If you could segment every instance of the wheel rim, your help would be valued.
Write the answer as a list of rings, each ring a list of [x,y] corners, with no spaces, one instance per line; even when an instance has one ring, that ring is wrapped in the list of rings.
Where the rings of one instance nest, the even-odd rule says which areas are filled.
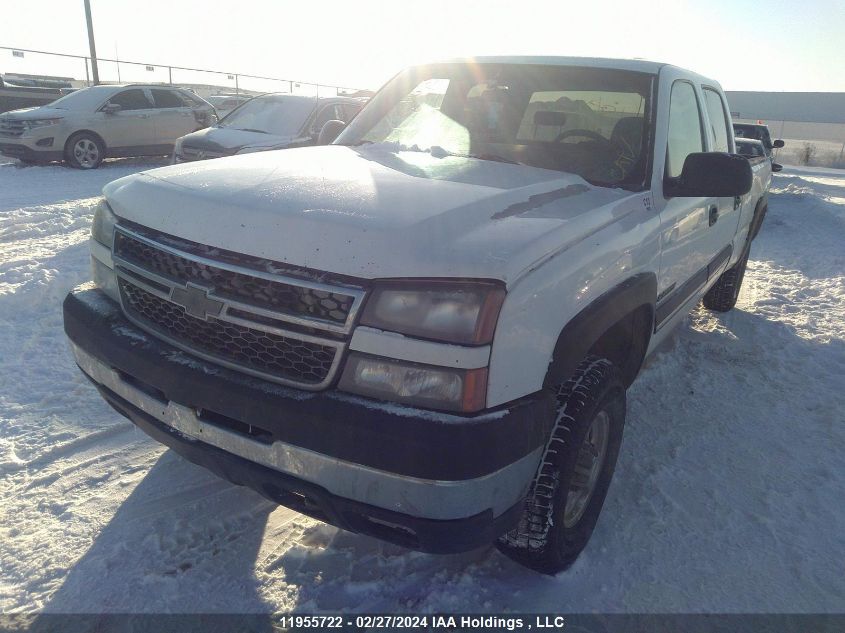
[[[96,166],[99,158],[99,149],[96,143],[89,139],[85,138],[76,142],[73,149],[73,155],[79,165],[85,168],[90,168]]]
[[[570,485],[568,490],[564,512],[564,527],[569,528],[575,526],[581,518],[592,496],[605,460],[609,435],[610,419],[606,411],[601,411],[593,419],[576,457],[576,462]]]

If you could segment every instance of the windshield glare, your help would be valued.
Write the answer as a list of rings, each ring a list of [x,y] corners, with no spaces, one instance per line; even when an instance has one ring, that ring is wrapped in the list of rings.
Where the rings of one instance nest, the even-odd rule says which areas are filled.
[[[278,136],[293,136],[300,132],[316,108],[316,102],[312,99],[296,97],[274,96],[254,98],[234,110],[220,121],[218,127],[257,131]]]
[[[67,109],[79,102],[85,101],[87,96],[85,93],[85,89],[81,89],[63,96],[52,102],[46,105],[50,107],[61,109]]]
[[[556,66],[493,64],[440,64],[409,69],[395,78],[372,101],[337,140],[337,144],[391,143],[403,149],[465,155],[575,173],[593,184],[634,188],[644,186],[647,159],[647,128],[650,111],[653,76],[638,72]]]

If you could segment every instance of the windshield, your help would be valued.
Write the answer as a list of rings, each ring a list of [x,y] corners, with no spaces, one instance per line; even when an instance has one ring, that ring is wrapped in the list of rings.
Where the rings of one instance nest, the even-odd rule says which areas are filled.
[[[763,143],[764,147],[771,148],[772,146],[771,139],[768,128],[763,126],[734,124],[734,132],[737,137],[759,140]]]
[[[759,146],[752,143],[747,142],[737,141],[736,143],[737,151],[740,155],[747,156],[757,157],[758,156],[763,156],[764,154],[762,146]]]
[[[99,106],[110,96],[116,91],[108,86],[97,86],[79,89],[67,94],[48,104],[48,107],[69,110],[92,110]]]
[[[220,121],[218,127],[262,132],[269,134],[281,136],[293,136],[298,134],[316,108],[315,100],[304,97],[276,96],[266,96],[252,99],[234,110]]]
[[[575,173],[596,185],[642,188],[646,177],[653,75],[638,72],[558,66],[456,63],[417,67],[399,74],[378,94],[336,141],[340,144],[390,143],[399,148],[431,152],[435,155],[456,154]]]

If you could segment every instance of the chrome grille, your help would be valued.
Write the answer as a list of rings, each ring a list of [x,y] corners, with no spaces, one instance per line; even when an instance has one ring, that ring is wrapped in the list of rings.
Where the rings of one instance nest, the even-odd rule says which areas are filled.
[[[25,130],[25,121],[8,118],[0,118],[0,136],[11,137],[16,138],[21,136]]]
[[[156,296],[125,280],[120,280],[119,285],[125,308],[136,317],[153,326],[159,333],[188,343],[195,349],[219,359],[231,361],[266,374],[309,385],[318,385],[326,380],[332,368],[335,356],[339,352],[336,348],[277,335],[230,323],[209,316],[206,320],[189,315],[182,307]]]
[[[325,388],[332,382],[343,355],[354,320],[364,294],[361,288],[333,286],[235,266],[229,261],[217,261],[178,250],[120,226],[115,233],[113,256],[124,313],[135,323],[180,348],[217,363],[277,382],[314,390]]]
[[[144,269],[177,281],[190,282],[214,287],[216,294],[222,297],[242,301],[256,307],[294,317],[315,319],[341,325],[347,322],[355,297],[350,294],[286,283],[273,279],[258,277],[253,273],[243,273],[194,259],[154,246],[149,242],[119,232],[115,234],[114,252],[118,257]]]

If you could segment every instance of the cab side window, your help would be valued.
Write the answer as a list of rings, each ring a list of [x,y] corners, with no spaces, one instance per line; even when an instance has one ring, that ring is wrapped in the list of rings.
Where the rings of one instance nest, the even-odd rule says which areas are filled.
[[[118,93],[110,98],[108,103],[120,105],[122,111],[131,110],[149,109],[153,107],[142,89],[130,89]]]
[[[695,92],[692,84],[684,81],[678,81],[673,85],[670,100],[669,123],[665,176],[672,178],[680,176],[685,159],[689,154],[704,151],[701,116]]]
[[[730,148],[728,130],[728,126],[726,114],[722,100],[719,94],[712,89],[704,88],[703,92],[705,104],[710,122],[714,140],[713,151],[722,152],[729,152]]]

